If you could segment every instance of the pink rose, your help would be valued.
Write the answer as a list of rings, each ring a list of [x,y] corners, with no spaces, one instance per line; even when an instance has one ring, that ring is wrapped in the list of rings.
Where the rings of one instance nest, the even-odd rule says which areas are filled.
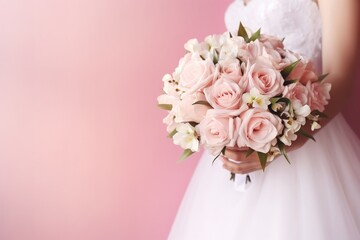
[[[198,53],[191,54],[189,53],[185,55],[180,64],[178,72],[179,72],[179,88],[184,91],[185,91],[184,95],[190,95],[202,89],[207,86],[212,82],[214,75],[215,66],[211,59],[207,59],[203,60]]]
[[[249,89],[254,87],[259,90],[260,94],[265,95],[269,97],[273,97],[282,93],[284,88],[283,84],[284,80],[281,75],[279,71],[275,69],[270,61],[260,56],[255,63],[251,66],[248,75],[249,85]]]
[[[243,62],[247,62],[254,63],[252,62],[256,61],[257,57],[261,56],[264,48],[263,44],[256,40],[257,41],[247,43],[240,46],[239,47],[239,52],[238,56],[241,60]]]
[[[230,115],[225,111],[214,110],[208,110],[206,117],[201,122],[198,126],[200,134],[201,141],[210,152],[215,155],[220,153],[224,146],[229,146],[233,147],[235,145],[237,136],[237,128],[239,124],[240,119]]]
[[[279,48],[283,49],[284,47],[283,43],[280,39],[275,36],[268,35],[264,34],[261,34],[259,40],[261,42],[268,48],[272,48],[275,49]]]
[[[307,82],[314,82],[318,80],[318,78],[317,76],[313,70],[314,69],[313,64],[311,61],[306,62],[302,60],[297,64],[288,77],[288,79],[293,80],[297,80],[304,85],[306,85]]]
[[[185,96],[182,100],[178,100],[173,106],[172,112],[174,113],[175,117],[175,122],[177,123],[188,122],[195,122],[199,123],[205,116],[207,111],[211,107],[201,104],[192,104],[198,101],[206,101],[205,97],[203,93],[198,92],[192,95]]]
[[[274,67],[278,70],[280,70],[282,67],[282,59],[280,53],[278,51],[271,48],[267,48],[262,51],[262,56],[267,59],[269,59]]]
[[[327,83],[322,84],[318,82],[309,82],[305,85],[308,90],[308,104],[310,107],[311,111],[316,110],[320,110],[318,111],[322,112],[325,110],[325,105],[327,105],[330,98],[330,96],[331,84]]]
[[[257,39],[255,42],[251,42],[246,45],[246,47],[248,58],[249,59],[246,59],[252,63],[260,56],[262,55],[263,47],[264,47]]]
[[[234,81],[235,82],[239,82],[242,76],[242,73],[240,63],[238,59],[234,58],[233,59],[229,59],[225,60],[219,62],[221,76],[226,77],[226,78]]]
[[[242,120],[239,129],[239,134],[237,142],[238,147],[249,147],[256,151],[260,152],[265,153],[269,152],[273,142],[278,135],[282,133],[283,126],[280,118],[265,110],[258,108],[253,108],[244,112],[240,117]]]
[[[211,86],[207,88],[204,89],[205,97],[212,107],[219,109],[235,109],[239,108],[240,105],[242,100],[242,91],[237,83],[234,82],[224,77],[223,77],[218,80]]]
[[[308,90],[305,86],[300,83],[297,82],[289,85],[285,87],[283,95],[284,95],[284,97],[288,98],[293,101],[293,100],[297,100],[303,105],[304,105],[308,103]]]

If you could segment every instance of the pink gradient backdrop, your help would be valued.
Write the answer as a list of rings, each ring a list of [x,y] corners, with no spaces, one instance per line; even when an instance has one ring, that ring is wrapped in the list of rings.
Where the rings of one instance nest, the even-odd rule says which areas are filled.
[[[146,1],[84,0],[2,0],[0,6],[0,240],[43,240],[158,239],[165,239],[174,218],[182,197],[197,161],[198,155],[181,164],[175,162],[181,151],[168,140],[161,120],[165,113],[156,108],[156,98],[162,87],[161,76],[172,70],[183,53],[182,45],[188,39],[193,37],[202,38],[209,33],[220,33],[224,31],[223,14],[230,1],[198,0],[167,1],[163,0]],[[353,115],[347,108],[347,115],[359,134],[360,111]],[[359,97],[354,97],[353,102],[359,104]],[[360,88],[358,80],[356,89]]]

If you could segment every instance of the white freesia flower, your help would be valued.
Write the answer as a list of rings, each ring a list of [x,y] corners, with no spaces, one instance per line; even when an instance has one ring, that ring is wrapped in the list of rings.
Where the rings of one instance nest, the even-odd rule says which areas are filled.
[[[271,109],[275,112],[280,112],[284,111],[286,107],[286,103],[282,102],[277,102],[279,103],[272,103],[271,105]]]
[[[236,41],[235,42],[232,38],[230,39],[226,39],[226,41],[222,46],[219,54],[219,58],[220,60],[235,59],[238,55],[238,50],[239,46]]]
[[[271,148],[268,154],[267,158],[267,162],[272,162],[275,158],[277,156],[281,155],[281,153],[278,147],[271,147]]]
[[[293,129],[291,128],[286,128],[284,132],[283,136],[282,136],[279,138],[281,142],[283,142],[285,145],[290,146],[292,141],[295,141],[297,139],[297,135],[295,134]]]
[[[220,48],[223,43],[225,42],[226,38],[224,35],[210,35],[205,38],[205,42],[210,46],[210,49],[216,49]]]
[[[313,123],[312,121],[311,127],[311,131],[314,131],[321,128],[321,126],[318,122],[314,121]]]
[[[170,74],[166,74],[162,79],[162,80],[164,84],[163,91],[167,94],[171,96],[178,97],[180,97],[182,90],[181,92],[178,88],[178,82],[174,79],[173,78]]]
[[[243,94],[242,98],[245,103],[249,104],[255,108],[261,108],[266,110],[267,109],[270,102],[268,97],[260,94],[259,90],[255,88],[250,89],[250,93],[247,93]]]
[[[297,117],[298,116],[307,117],[311,112],[311,110],[309,106],[310,105],[302,105],[300,101],[295,101],[297,100],[293,101],[292,100],[292,105],[295,113]]]
[[[303,105],[299,102],[301,101],[293,101],[292,104],[293,110],[296,117],[296,121],[303,125],[306,123],[306,117],[310,115],[311,111],[310,107],[307,105]]]
[[[196,132],[194,127],[193,127],[188,123],[182,123],[184,124],[179,124],[176,128],[177,133],[173,136],[173,140],[174,144],[179,145],[184,149],[189,149],[193,152],[197,152],[199,149],[199,141],[196,135]]]
[[[289,117],[288,119],[284,119],[283,121],[286,128],[291,129],[292,129],[294,133],[295,132],[299,131],[299,130],[301,127],[301,123],[294,119],[295,118]]]
[[[210,52],[209,54],[210,46],[205,42],[203,42],[199,43],[197,39],[190,39],[184,46],[185,50],[186,50],[191,53],[197,53],[204,58],[206,58],[210,57]]]
[[[195,39],[191,39],[187,41],[184,45],[185,50],[189,51],[190,52],[194,52],[195,47],[196,48],[195,46],[199,44],[198,40],[194,38]]]

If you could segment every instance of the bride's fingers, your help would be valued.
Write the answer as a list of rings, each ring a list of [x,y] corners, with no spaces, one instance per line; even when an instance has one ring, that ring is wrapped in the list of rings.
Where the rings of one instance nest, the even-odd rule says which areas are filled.
[[[230,148],[226,148],[224,156],[228,158],[237,161],[253,161],[254,159],[252,155],[252,154],[249,156],[247,156],[248,150],[246,149],[240,149]]]

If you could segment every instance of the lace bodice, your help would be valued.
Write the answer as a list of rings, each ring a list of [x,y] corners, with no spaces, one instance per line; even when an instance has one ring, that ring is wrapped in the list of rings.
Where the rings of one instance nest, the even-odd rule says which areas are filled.
[[[284,43],[286,48],[299,53],[303,55],[307,58],[312,59],[318,72],[321,72],[321,19],[319,9],[316,3],[312,0],[250,0],[245,7],[243,0],[235,0],[229,7],[225,15],[225,22],[229,31],[236,31],[240,21],[246,26],[255,31],[260,27],[262,33],[275,35],[281,38],[285,38]]]

